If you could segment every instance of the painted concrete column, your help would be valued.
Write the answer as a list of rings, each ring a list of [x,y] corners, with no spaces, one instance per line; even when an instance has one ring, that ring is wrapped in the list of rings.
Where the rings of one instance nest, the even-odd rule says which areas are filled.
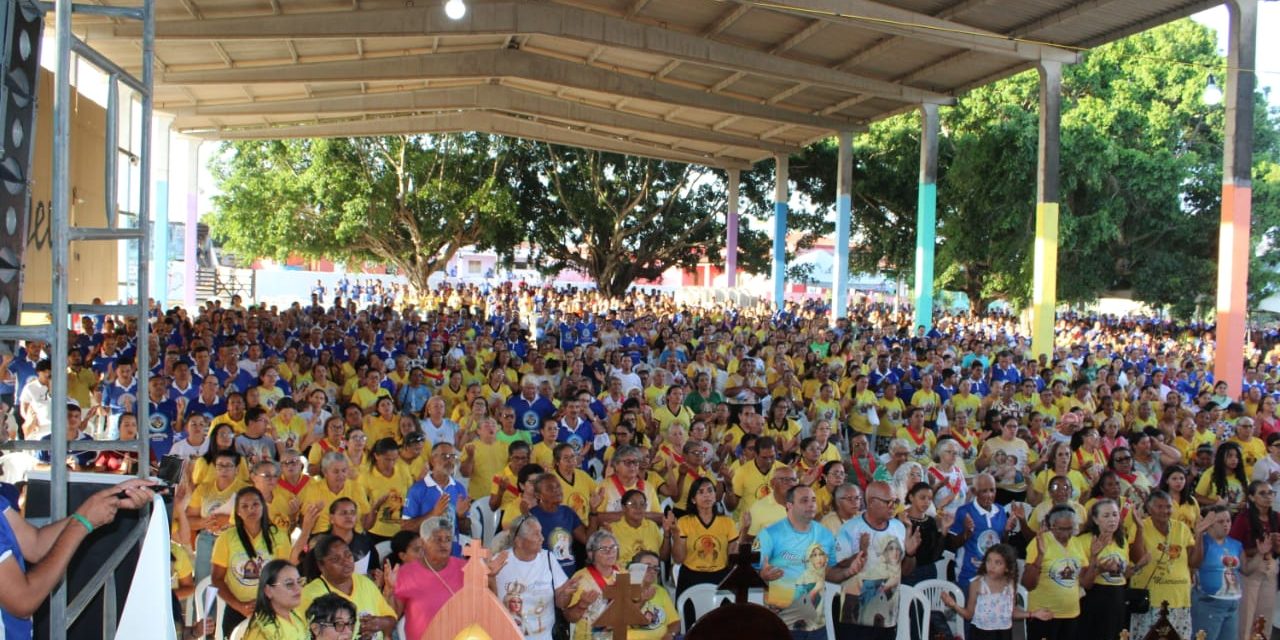
[[[186,158],[186,219],[184,241],[184,307],[193,312],[197,306],[196,289],[198,274],[197,254],[199,173],[200,173],[199,152],[201,141],[193,138],[186,140],[187,151]]]
[[[1214,370],[1215,380],[1228,382],[1230,395],[1242,392],[1243,355],[1247,318],[1247,285],[1249,258],[1251,254],[1250,230],[1251,220],[1251,182],[1254,100],[1257,27],[1257,0],[1228,0],[1229,20],[1225,113],[1222,209],[1219,236],[1216,343]]]
[[[923,326],[927,330],[932,328],[934,281],[934,264],[936,241],[936,205],[937,195],[936,182],[937,172],[938,140],[940,125],[939,107],[935,104],[926,103],[921,106],[921,139],[919,185],[918,191],[914,297],[915,312],[914,319],[915,326]]]
[[[786,262],[786,236],[788,204],[789,156],[780,154],[775,157],[776,165],[774,207],[773,269],[774,301],[776,309],[780,310],[784,307]]]
[[[834,260],[831,322],[834,326],[837,319],[847,315],[847,309],[849,274],[849,254],[851,215],[852,169],[852,131],[838,131],[838,157],[836,243],[834,249]]]
[[[150,297],[154,298],[161,309],[167,308],[169,287],[168,276],[170,257],[168,252],[169,240],[169,197],[170,185],[171,125],[174,118],[158,114],[153,119],[152,152],[153,212],[152,259],[149,265],[149,285]]]
[[[738,260],[739,204],[739,193],[740,169],[728,169],[728,194],[726,232],[726,262],[725,266],[726,278],[726,287],[731,288],[737,287],[737,280],[736,276]]]
[[[1040,87],[1040,106],[1037,178],[1037,195],[1032,292],[1032,348],[1035,355],[1052,354],[1054,346],[1058,233],[1061,90],[1062,66],[1060,62],[1042,61],[1039,65]]]

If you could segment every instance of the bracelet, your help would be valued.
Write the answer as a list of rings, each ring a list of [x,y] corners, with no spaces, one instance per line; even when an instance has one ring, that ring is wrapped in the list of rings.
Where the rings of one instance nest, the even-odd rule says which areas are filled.
[[[94,530],[94,528],[87,518],[82,515],[78,513],[74,513],[70,516],[72,518],[80,523],[86,529],[86,533],[92,533]]]

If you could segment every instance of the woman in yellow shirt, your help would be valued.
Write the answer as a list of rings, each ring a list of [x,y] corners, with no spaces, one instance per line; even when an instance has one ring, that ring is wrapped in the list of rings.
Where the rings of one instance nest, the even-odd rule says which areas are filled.
[[[868,379],[866,375],[859,374],[854,377],[854,384],[850,394],[845,400],[844,415],[848,415],[850,424],[856,432],[872,436],[872,414],[877,411],[878,400],[874,392],[868,389]]]
[[[1067,639],[1073,636],[1077,628],[1080,614],[1080,589],[1092,588],[1095,578],[1095,569],[1091,561],[1099,549],[1086,548],[1082,539],[1074,536],[1077,524],[1075,509],[1068,505],[1059,505],[1051,509],[1046,519],[1046,531],[1037,535],[1035,544],[1029,545],[1022,581],[1023,586],[1029,589],[1027,610],[1050,609],[1053,620],[1028,620],[1027,637]]]
[[[256,488],[245,487],[236,492],[234,503],[234,526],[218,536],[213,548],[211,582],[227,605],[223,618],[223,629],[232,629],[253,614],[262,566],[272,559],[287,559],[290,554],[288,534],[270,523],[264,498]]]
[[[1182,522],[1191,528],[1195,528],[1200,518],[1200,507],[1195,499],[1193,488],[1190,482],[1187,470],[1180,466],[1170,466],[1164,473],[1159,484],[1159,489],[1168,493],[1172,501],[1173,518]]]
[[[395,410],[395,403],[390,397],[382,396],[377,399],[373,413],[364,418],[364,430],[368,438],[368,442],[373,443],[385,437],[392,437],[397,436],[398,416]]]
[[[301,602],[301,594],[305,582],[295,567],[286,560],[277,559],[269,562],[262,568],[254,610],[243,640],[307,640],[309,636],[305,619],[295,611]]]

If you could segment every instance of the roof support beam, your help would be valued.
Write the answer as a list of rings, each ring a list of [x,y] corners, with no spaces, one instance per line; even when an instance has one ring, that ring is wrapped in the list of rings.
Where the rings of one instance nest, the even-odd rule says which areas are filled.
[[[553,119],[586,125],[638,131],[700,142],[714,143],[774,153],[795,153],[799,147],[763,141],[749,137],[622,112],[529,92],[506,86],[486,84],[467,87],[422,90],[411,92],[345,96],[204,106],[179,110],[175,127],[184,128],[183,116],[232,115],[288,115],[385,113],[485,109]]]
[[[852,119],[818,116],[680,86],[529,53],[523,50],[502,49],[498,50],[343,61],[281,66],[245,67],[164,74],[162,83],[168,85],[197,85],[279,83],[283,80],[304,83],[341,82],[371,82],[383,80],[404,80],[511,77],[620,96],[629,97],[807,127],[830,129],[862,125]]]
[[[449,20],[442,11],[411,8],[354,12],[331,12],[160,22],[155,29],[159,40],[264,40],[454,35],[540,35],[669,57],[686,62],[794,81],[805,81],[842,91],[862,93],[909,102],[950,100],[948,96],[774,55],[759,50],[723,43],[683,32],[635,22],[566,5],[526,2],[477,3],[463,20]],[[116,35],[133,36],[136,29],[129,25],[104,25]]]
[[[676,151],[664,147],[615,138],[604,134],[560,127],[551,124],[487,112],[455,112],[394,118],[377,118],[284,126],[185,132],[196,137],[225,140],[392,135],[413,131],[424,133],[445,133],[475,131],[541,141],[550,143],[651,158],[726,168],[746,169],[751,163],[737,158],[703,156],[692,152]]]
[[[762,4],[754,0],[731,0],[735,2],[752,4],[759,8],[800,16],[827,20],[896,35],[942,43],[959,48],[1026,60],[1050,60],[1068,63],[1075,63],[1079,56],[1073,51],[1049,45],[1020,42],[1000,34],[870,0],[783,0]]]

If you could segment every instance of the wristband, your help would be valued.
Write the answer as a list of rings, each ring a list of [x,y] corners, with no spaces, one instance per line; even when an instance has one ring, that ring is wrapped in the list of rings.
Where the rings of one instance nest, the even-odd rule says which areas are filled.
[[[74,513],[70,516],[72,518],[80,523],[86,529],[86,533],[92,533],[94,530],[94,528],[87,518],[82,515],[78,513]]]

